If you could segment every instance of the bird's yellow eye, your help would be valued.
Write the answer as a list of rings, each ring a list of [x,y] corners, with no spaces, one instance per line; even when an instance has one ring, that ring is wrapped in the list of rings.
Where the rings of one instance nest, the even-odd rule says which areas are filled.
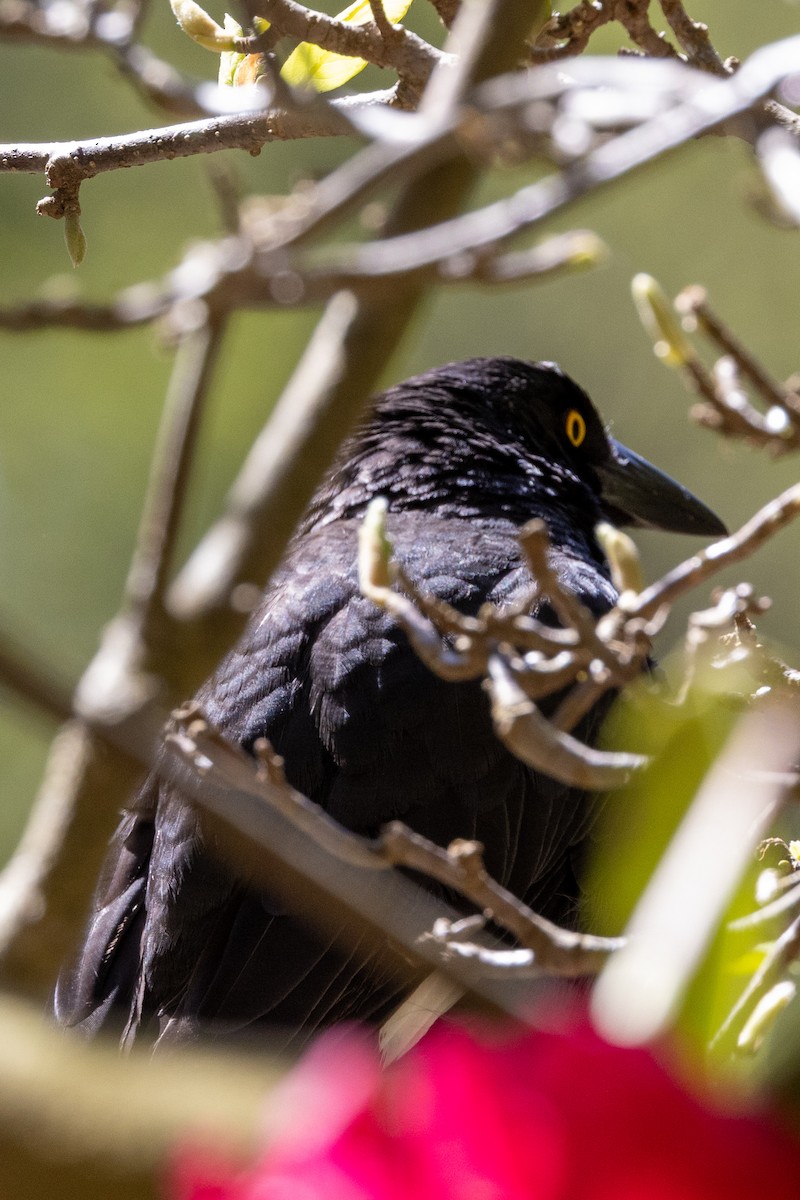
[[[566,433],[569,440],[573,446],[578,447],[583,443],[586,435],[586,424],[582,415],[576,410],[572,408],[567,415],[565,425]]]

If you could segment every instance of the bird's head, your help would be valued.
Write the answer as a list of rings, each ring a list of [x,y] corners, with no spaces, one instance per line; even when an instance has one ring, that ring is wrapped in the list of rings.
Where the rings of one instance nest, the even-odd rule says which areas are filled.
[[[392,509],[419,507],[466,515],[495,511],[523,521],[538,514],[547,517],[560,506],[592,524],[600,518],[612,523],[711,536],[727,532],[720,519],[691,492],[610,436],[587,393],[554,363],[533,363],[509,357],[473,358],[441,366],[391,388],[377,399],[370,419],[344,447],[332,475],[317,496],[316,517],[324,510],[327,520],[355,513],[375,495],[386,494]]]
[[[553,362],[531,363],[511,358],[471,359],[443,370],[458,370],[467,386],[473,380],[498,418],[507,420],[509,431],[516,430],[532,448],[555,462],[565,462],[582,479],[593,479],[603,515],[614,524],[709,536],[724,536],[728,531],[716,514],[682,485],[608,434],[601,418],[586,392]]]

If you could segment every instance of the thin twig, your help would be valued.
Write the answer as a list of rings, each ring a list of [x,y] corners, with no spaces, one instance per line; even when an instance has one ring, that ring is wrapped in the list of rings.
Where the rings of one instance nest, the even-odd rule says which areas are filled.
[[[601,938],[565,929],[537,914],[486,873],[480,845],[474,842],[458,841],[445,850],[398,822],[393,822],[383,830],[374,848],[393,865],[412,869],[460,893],[494,922],[513,934],[520,945],[532,951],[539,971],[557,976],[572,977],[595,973],[620,944],[618,939]]]
[[[169,573],[172,568],[175,544],[186,501],[188,482],[204,404],[225,329],[223,320],[210,321],[201,301],[185,312],[184,320],[192,323],[179,342],[163,412],[161,427],[152,465],[136,547],[126,583],[125,600],[130,616],[144,636],[165,621],[164,599]],[[149,647],[153,662],[163,658],[165,638],[160,630],[155,645]]]
[[[730,1052],[735,1045],[738,1032],[744,1023],[747,1015],[764,995],[781,979],[789,965],[800,955],[800,917],[796,917],[778,937],[751,978],[711,1041],[711,1049],[720,1053]]]
[[[379,67],[392,68],[418,92],[423,90],[433,70],[442,61],[442,54],[422,38],[403,27],[392,27],[392,36],[385,38],[376,24],[364,25],[345,24],[321,12],[309,10],[294,0],[259,0],[257,7],[260,15],[269,20],[278,30],[300,42],[309,42],[329,51],[363,59]]]
[[[677,57],[677,53],[667,39],[653,28],[649,19],[649,4],[633,3],[629,0],[618,0],[613,9],[615,16],[623,26],[634,44],[654,59]]]
[[[52,175],[51,186],[58,186],[65,177],[78,182],[94,177],[104,172],[228,149],[241,149],[257,154],[267,142],[297,138],[338,135],[354,132],[344,114],[348,106],[333,101],[328,105],[299,110],[248,113],[205,119],[127,134],[72,142],[33,143],[16,143],[0,145],[0,172],[43,173],[48,167]],[[359,97],[358,103],[368,106],[369,97]]]
[[[582,53],[594,32],[614,19],[614,0],[582,0],[574,8],[565,13],[555,13],[539,33],[530,52],[531,62],[547,62]]]
[[[663,605],[671,605],[680,595],[704,582],[725,567],[746,558],[768,539],[793,520],[800,512],[800,483],[791,487],[774,500],[764,506],[734,534],[715,543],[694,555],[668,572],[662,579],[647,588],[625,607],[629,615],[647,618],[655,615]]]
[[[740,371],[753,385],[769,404],[785,407],[787,400],[787,389],[770,375],[767,370],[710,306],[706,290],[698,285],[693,285],[682,290],[675,300],[675,307],[685,318],[685,327],[691,331],[696,328],[716,344],[724,354],[731,357]]]
[[[772,921],[800,905],[800,882],[794,877],[789,877],[787,881],[791,886],[781,896],[754,912],[730,922],[727,927],[732,931],[737,932],[746,931]]]
[[[621,752],[608,752],[595,749],[560,729],[543,715],[535,703],[525,695],[504,657],[498,652],[491,656],[488,664],[493,723],[498,736],[515,756],[530,766],[573,787],[589,790],[609,790],[621,787],[627,782],[632,772],[646,766],[649,760],[644,756]]]
[[[670,25],[681,47],[691,64],[718,76],[727,76],[730,72],[711,43],[707,26],[700,22],[693,21],[686,13],[681,0],[661,0],[661,6],[664,16]]]

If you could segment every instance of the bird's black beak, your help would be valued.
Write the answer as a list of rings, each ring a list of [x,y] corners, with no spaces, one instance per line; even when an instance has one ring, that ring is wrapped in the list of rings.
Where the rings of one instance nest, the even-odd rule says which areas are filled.
[[[687,489],[613,438],[609,438],[611,457],[596,469],[600,479],[602,503],[612,523],[708,536],[724,536],[728,531],[719,518]]]

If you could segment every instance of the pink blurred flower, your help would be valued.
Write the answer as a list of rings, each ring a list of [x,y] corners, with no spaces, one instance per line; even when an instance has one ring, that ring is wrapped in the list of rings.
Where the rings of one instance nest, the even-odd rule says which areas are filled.
[[[358,1033],[328,1035],[309,1053],[284,1086],[279,1104],[285,1119],[272,1132],[269,1149],[253,1168],[239,1173],[187,1151],[179,1158],[170,1190],[170,1200],[747,1200],[795,1198],[800,1148],[787,1134],[757,1117],[723,1112],[684,1089],[649,1052],[611,1047],[584,1026],[564,1032],[521,1032],[509,1037],[477,1039],[461,1028],[436,1027],[414,1051],[383,1073],[371,1045]]]

